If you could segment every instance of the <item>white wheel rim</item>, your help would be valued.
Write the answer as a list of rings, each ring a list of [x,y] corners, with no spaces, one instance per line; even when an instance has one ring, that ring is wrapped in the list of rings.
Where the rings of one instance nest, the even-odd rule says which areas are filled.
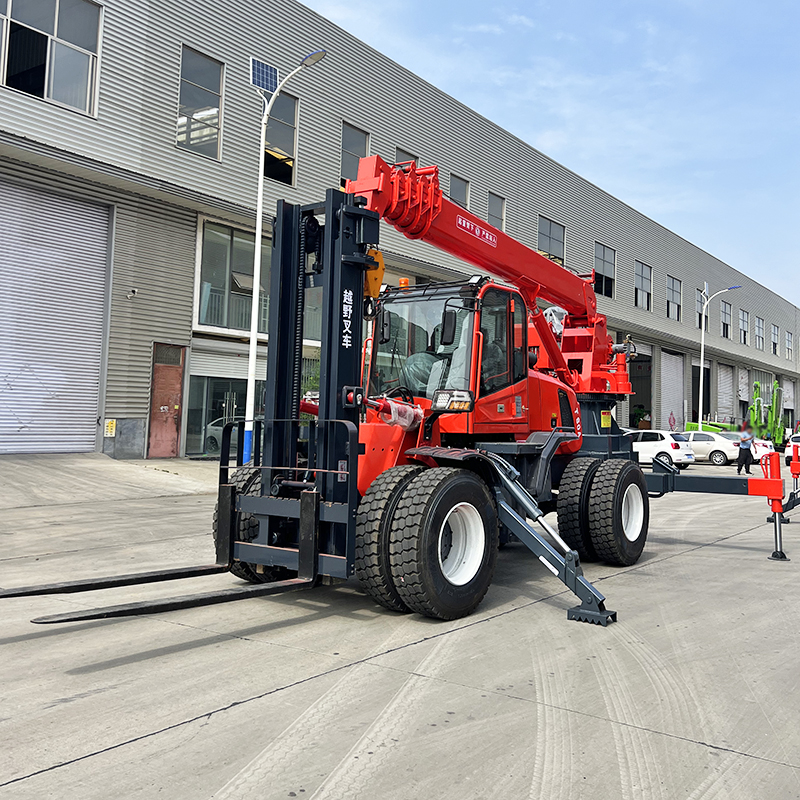
[[[623,497],[621,514],[623,531],[627,540],[634,543],[640,536],[643,524],[644,516],[644,503],[642,493],[638,485],[634,484],[630,484],[627,488]]]
[[[437,546],[440,568],[448,583],[458,586],[467,584],[477,575],[483,560],[485,545],[485,532],[482,518],[477,509],[469,503],[463,502],[454,506],[448,513],[440,529]]]

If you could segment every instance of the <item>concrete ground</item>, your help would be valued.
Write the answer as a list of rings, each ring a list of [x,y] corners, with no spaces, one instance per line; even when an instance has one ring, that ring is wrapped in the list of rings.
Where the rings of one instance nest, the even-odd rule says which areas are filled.
[[[468,619],[445,623],[383,611],[349,584],[275,598],[262,598],[147,617],[42,627],[29,624],[30,617],[83,607],[197,591],[238,583],[226,576],[68,596],[0,600],[0,795],[5,800],[56,798],[310,798],[332,800],[363,798],[470,800],[474,798],[751,800],[800,798],[799,600],[800,549],[793,524],[785,529],[790,564],[768,561],[772,543],[764,499],[679,494],[653,501],[649,542],[641,562],[628,570],[587,564],[586,573],[606,595],[620,622],[607,628],[566,621],[566,610],[575,600],[520,544],[501,551],[494,584],[480,609]],[[122,462],[91,456],[0,457],[0,584],[4,587],[211,561],[210,522],[216,465],[192,461]]]

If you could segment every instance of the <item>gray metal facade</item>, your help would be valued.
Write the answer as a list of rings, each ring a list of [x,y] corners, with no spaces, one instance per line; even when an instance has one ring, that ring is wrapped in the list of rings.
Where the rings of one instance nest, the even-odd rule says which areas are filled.
[[[293,0],[280,0],[258,8],[228,0],[211,5],[179,0],[107,0],[103,6],[97,114],[91,117],[0,86],[0,172],[54,191],[105,202],[115,208],[105,415],[126,420],[132,437],[115,455],[144,455],[153,341],[190,346],[199,214],[249,228],[253,221],[259,100],[247,81],[251,54],[287,71],[308,51],[324,46],[330,53],[320,65],[302,72],[286,90],[299,96],[295,186],[267,180],[266,205],[269,214],[280,196],[297,203],[316,200],[326,188],[339,185],[342,123],[347,122],[369,133],[369,152],[393,160],[397,146],[418,156],[422,164],[439,164],[445,191],[451,171],[470,181],[470,209],[486,218],[489,191],[506,198],[506,231],[535,248],[539,214],[566,226],[566,265],[581,273],[593,269],[595,241],[616,249],[615,297],[598,300],[612,329],[653,344],[653,414],[660,421],[660,347],[685,354],[685,397],[691,397],[691,355],[699,352],[694,290],[706,279],[713,290],[738,283],[745,287],[724,297],[732,304],[731,340],[720,337],[719,298],[711,306],[706,356],[714,362],[798,379],[797,341],[791,361],[785,355],[785,331],[798,335],[800,313],[795,306],[577,175]],[[176,147],[176,125],[182,44],[224,63],[221,156],[218,160]],[[424,275],[432,263],[450,271],[464,266],[428,246],[384,229],[382,243],[394,266]],[[633,306],[634,264],[638,260],[653,268],[653,298],[650,312]],[[682,320],[666,318],[666,276],[682,280]],[[750,312],[750,345],[738,343],[738,308]],[[756,316],[766,320],[765,351],[753,346]],[[781,327],[779,355],[769,353],[770,325]]]

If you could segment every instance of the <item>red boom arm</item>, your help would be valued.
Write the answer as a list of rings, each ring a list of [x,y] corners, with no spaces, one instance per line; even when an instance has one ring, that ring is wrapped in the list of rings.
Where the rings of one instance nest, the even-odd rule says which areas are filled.
[[[368,207],[410,239],[420,239],[511,283],[519,289],[532,313],[532,322],[548,358],[549,365],[565,383],[582,392],[631,393],[624,356],[610,364],[612,342],[606,331],[605,317],[597,313],[596,298],[591,282],[562,267],[492,226],[444,196],[439,185],[438,166],[417,168],[414,162],[390,166],[378,156],[360,159],[357,179],[347,183],[347,191],[365,197]],[[538,297],[561,306],[568,312],[561,347],[536,303]]]

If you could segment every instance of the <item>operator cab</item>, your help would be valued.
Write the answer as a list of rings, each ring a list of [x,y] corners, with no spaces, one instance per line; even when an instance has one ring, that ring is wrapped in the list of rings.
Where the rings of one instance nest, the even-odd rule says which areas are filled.
[[[528,401],[527,313],[522,298],[517,292],[476,276],[467,284],[438,284],[410,289],[388,289],[382,295],[374,329],[368,395],[396,397],[428,407],[436,390],[470,390],[475,398],[474,415],[451,415],[441,420],[442,432],[509,434],[509,438],[526,430]]]

